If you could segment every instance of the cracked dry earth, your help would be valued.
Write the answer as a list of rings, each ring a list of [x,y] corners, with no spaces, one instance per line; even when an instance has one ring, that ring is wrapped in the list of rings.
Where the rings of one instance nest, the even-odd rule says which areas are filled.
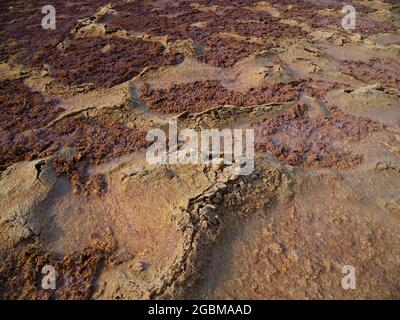
[[[57,30],[41,29],[41,8],[47,1],[3,0],[0,5],[0,299],[400,299],[400,3],[396,0],[353,1],[357,14],[357,28],[350,32],[341,28],[342,1],[285,0],[228,2],[219,0],[155,1],[51,1],[57,11]],[[235,176],[228,165],[149,165],[146,160],[146,132],[154,128],[166,128],[170,119],[178,121],[179,128],[255,129],[255,169],[250,176]],[[42,267],[48,263],[56,268],[57,290],[41,289]],[[342,290],[341,282],[344,265],[354,265],[356,272],[356,290]]]

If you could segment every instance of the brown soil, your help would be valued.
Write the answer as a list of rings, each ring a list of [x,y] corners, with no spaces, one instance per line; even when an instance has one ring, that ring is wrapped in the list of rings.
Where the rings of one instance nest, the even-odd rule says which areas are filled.
[[[0,209],[0,299],[15,299],[365,299],[399,299],[400,215],[400,134],[398,118],[399,95],[397,37],[399,6],[386,6],[382,0],[357,4],[358,32],[364,35],[388,31],[389,34],[359,39],[341,28],[343,0],[270,0],[263,4],[258,0],[134,1],[116,0],[53,1],[57,11],[57,30],[43,30],[40,25],[44,1],[6,0],[0,2]],[[167,127],[169,119],[177,119],[179,129],[255,129],[256,149],[253,173],[248,176],[236,175],[236,166],[228,163],[177,165],[150,165],[144,157],[146,130]],[[41,269],[46,263],[54,266],[57,272],[57,291],[41,290]],[[345,290],[341,287],[342,267],[349,264],[355,267],[357,289]],[[384,88],[368,85],[376,82],[383,84]]]
[[[121,13],[113,21],[106,20],[109,24],[123,28],[127,30],[145,32],[154,35],[167,35],[172,39],[186,39],[191,38],[195,41],[199,41],[203,40],[211,34],[215,34],[219,32],[227,32],[236,33],[242,36],[285,37],[295,34],[303,34],[300,28],[281,23],[278,19],[266,14],[257,12],[238,6],[234,8],[230,7],[219,7],[217,11],[203,11],[192,8],[177,15],[175,11],[171,12],[167,10],[159,11],[154,11],[151,6],[135,2],[134,5],[119,7],[115,9]],[[199,28],[192,25],[197,22],[205,22],[206,28]]]
[[[219,35],[217,30],[213,30],[213,26],[210,23],[216,14],[211,12],[202,12],[189,7],[189,13],[170,18],[167,14],[171,14],[175,7],[169,5],[167,10],[162,10],[162,15],[158,11],[149,13],[151,8],[147,6],[137,8],[138,11],[125,9],[128,12],[121,12],[115,20],[107,21],[111,25],[124,28],[124,29],[138,31],[153,35],[161,36],[168,35],[170,40],[177,40],[192,39],[200,49],[199,56],[200,61],[219,67],[226,67],[231,66],[242,58],[246,57],[264,47],[261,45],[233,39],[227,39]],[[203,22],[206,26],[201,28],[193,26],[193,21],[198,22]],[[219,31],[229,31],[225,29]]]
[[[34,160],[47,155],[51,155],[51,150],[48,154],[46,151],[52,146],[53,140],[48,137],[47,130],[39,129],[37,130],[33,130],[29,133],[18,134],[16,135],[9,134],[1,139],[0,148],[1,153],[0,162],[0,167],[5,167],[21,161]]]
[[[304,34],[300,28],[284,24],[272,16],[250,10],[239,6],[235,8],[227,7],[221,7],[216,11],[203,11],[183,5],[181,9],[181,14],[177,14],[175,6],[168,6],[162,10],[156,10],[150,5],[135,2],[135,4],[119,6],[115,7],[119,14],[113,18],[108,18],[105,22],[110,25],[120,27],[130,31],[143,32],[151,35],[162,36],[168,36],[169,40],[186,39],[191,39],[203,48],[199,55],[199,60],[220,67],[226,67],[231,66],[242,58],[246,57],[265,46],[238,40],[222,38],[219,33],[224,32],[231,33],[246,37],[261,37],[276,38],[289,37],[295,34]],[[194,26],[199,22],[203,23],[202,27]]]
[[[398,62],[394,60],[390,59],[383,59],[375,58],[367,61],[350,61],[346,60],[341,62],[342,68],[342,72],[350,75],[356,78],[357,80],[366,81],[372,84],[378,83],[392,87],[400,90],[400,70],[398,67]]]
[[[339,0],[329,0],[325,1],[311,0],[271,0],[267,2],[273,5],[283,9],[285,8],[291,11],[296,12],[296,11],[302,13],[302,10],[306,10],[318,12],[319,10],[328,9],[341,10],[344,5],[343,1]],[[371,13],[377,11],[369,6],[360,4],[356,4],[356,10],[360,13],[366,14]],[[291,8],[286,8],[291,5]]]
[[[129,129],[116,123],[108,122],[102,122],[95,120],[75,120],[62,123],[56,127],[56,138],[54,144],[58,147],[75,147],[76,153],[71,157],[66,159],[61,157],[56,157],[52,163],[57,173],[62,174],[66,174],[71,180],[75,192],[82,192],[86,194],[92,193],[96,195],[100,195],[106,191],[106,182],[104,176],[99,175],[91,176],[87,176],[86,169],[88,165],[97,165],[116,158],[123,155],[145,149],[148,144],[145,139],[146,133],[135,129]]]
[[[56,156],[53,161],[53,165],[57,173],[67,175],[71,180],[75,192],[92,193],[99,195],[106,190],[106,180],[100,175],[92,177],[87,175],[86,170],[89,165],[97,165],[116,158],[120,156],[144,149],[148,144],[145,139],[145,133],[136,129],[130,129],[113,121],[103,121],[92,119],[74,119],[70,118],[57,123],[51,128],[41,128],[20,134],[8,134],[3,137],[0,144],[1,155],[0,160],[0,166],[5,167],[17,162],[37,159],[55,154],[60,150],[67,147],[74,148],[75,152],[69,157]]]
[[[109,160],[129,152],[136,151],[146,146],[145,133],[135,129],[130,129],[111,120],[104,122],[94,119],[78,119],[68,118],[57,123],[50,128],[45,128],[63,109],[56,107],[57,101],[53,100],[46,102],[42,94],[37,92],[33,92],[19,80],[0,82],[0,95],[2,112],[0,118],[0,147],[1,151],[0,166],[7,166],[20,161],[31,160],[50,155],[62,147],[75,147],[77,151],[76,161],[84,160],[91,164],[98,164],[104,160]]]
[[[62,256],[47,251],[38,244],[31,244],[11,251],[3,254],[0,265],[0,299],[27,299],[31,300],[66,299],[81,300],[90,298],[93,292],[94,286],[94,282],[99,271],[103,268],[104,264],[112,262],[111,256],[116,248],[116,244],[110,235],[100,240],[94,234],[93,239],[95,243],[91,246],[86,248],[80,252],[75,252]],[[54,267],[56,271],[56,290],[43,290],[41,286],[42,277],[45,276],[40,272],[45,265],[50,265]]]
[[[149,110],[158,113],[180,113],[185,111],[190,113],[203,111],[210,108],[222,105],[232,105],[241,106],[258,105],[273,102],[285,102],[298,100],[302,91],[312,96],[320,98],[328,91],[338,86],[335,84],[309,80],[298,80],[287,83],[274,83],[270,85],[257,88],[253,88],[248,91],[243,93],[230,90],[225,88],[217,81],[199,81],[192,83],[175,85],[166,89],[153,89],[148,84],[144,84],[141,88],[141,93],[140,97],[144,100]]]
[[[54,54],[41,56],[37,55],[33,62],[34,65],[39,66],[45,63],[49,64],[56,68],[56,78],[66,85],[77,85],[87,83],[92,83],[97,87],[111,87],[131,79],[142,71],[145,67],[154,66],[162,66],[180,63],[182,60],[182,56],[178,54],[169,56],[164,54],[165,49],[161,44],[137,39],[128,40],[124,39],[112,39],[92,38],[90,39],[74,39],[71,44],[70,48],[64,53],[58,52]],[[107,46],[111,46],[110,50],[103,53],[102,49]]]
[[[213,66],[226,68],[232,66],[239,61],[262,49],[266,49],[268,47],[263,45],[252,43],[250,43],[234,39],[229,39],[216,35],[211,35],[205,38],[201,43],[202,47],[202,52],[199,54],[198,59],[200,61],[209,64]]]
[[[289,37],[295,34],[305,36],[305,34],[298,26],[289,26],[279,21],[279,19],[265,14],[241,8],[242,9],[227,9],[222,12],[221,16],[211,22],[210,25],[213,31],[219,31],[235,33],[242,36],[253,37],[259,37],[276,38]]]
[[[288,19],[292,19],[306,23],[313,28],[322,28],[328,25],[332,25],[340,28],[343,16],[341,10],[344,5],[343,1],[325,1],[327,2],[290,0],[288,1],[269,1],[269,3],[276,5],[282,12],[282,17]],[[388,22],[384,23],[375,19],[367,17],[367,15],[376,11],[376,10],[368,6],[359,4],[354,4],[357,12],[357,26],[355,32],[365,35],[394,31],[395,29],[394,25]],[[323,9],[336,9],[331,15],[324,15],[318,11]],[[293,5],[290,9],[286,6]]]
[[[58,123],[50,132],[55,137],[55,141],[58,145],[66,147],[75,147],[77,152],[76,157],[77,161],[83,160],[87,161],[91,164],[99,164],[103,161],[110,160],[121,155],[142,149],[146,146],[145,137],[145,133],[136,129],[131,129],[112,121],[102,121],[94,119],[71,119]]]
[[[266,119],[260,122],[252,124],[256,131],[256,149],[270,153],[282,162],[289,165],[316,168],[326,167],[344,169],[359,164],[362,159],[362,155],[353,155],[350,151],[343,149],[343,142],[354,142],[359,141],[367,136],[370,132],[379,130],[381,126],[366,118],[361,118],[347,115],[335,108],[330,109],[331,116],[311,118],[308,114],[308,107],[303,104],[298,104],[283,115]]]
[[[0,2],[0,60],[6,60],[15,56],[16,60],[23,63],[31,64],[36,55],[40,55],[51,56],[55,51],[57,46],[67,35],[72,27],[76,24],[78,20],[86,16],[94,14],[99,7],[108,3],[108,0],[85,0],[77,2],[66,3],[66,1],[56,0],[51,3],[56,9],[57,17],[55,30],[44,30],[41,25],[41,21],[44,16],[41,11],[42,7],[49,4],[48,1],[43,0],[32,2],[21,0],[6,0]]]
[[[379,20],[367,17],[359,17],[357,20],[357,26],[355,30],[355,31],[360,33],[361,34],[366,36],[381,33],[395,32],[396,28],[392,23],[388,22],[383,22]]]
[[[397,5],[399,4],[398,0],[384,0],[384,2],[392,4]]]
[[[62,110],[56,106],[57,102],[56,100],[46,101],[41,93],[33,92],[20,81],[19,80],[9,81],[0,81],[0,106],[1,110],[0,119],[0,138],[2,139],[5,134],[11,134],[22,133],[23,131],[37,129],[44,126],[54,119]]]

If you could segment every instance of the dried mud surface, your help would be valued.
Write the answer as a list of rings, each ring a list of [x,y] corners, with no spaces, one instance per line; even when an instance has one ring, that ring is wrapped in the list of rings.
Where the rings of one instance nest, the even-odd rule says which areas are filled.
[[[60,299],[87,299],[91,297],[93,289],[94,282],[99,271],[103,268],[106,263],[113,263],[111,256],[115,249],[116,244],[113,240],[112,235],[108,235],[99,241],[94,234],[94,244],[84,249],[79,253],[73,252],[64,256],[58,256],[49,252],[39,246],[41,244],[28,244],[22,248],[18,248],[6,256],[5,260],[2,264],[0,272],[1,276],[0,282],[1,286],[0,295],[2,299],[20,299],[37,300]],[[41,280],[38,276],[45,265],[51,265],[55,267],[58,286],[64,288],[61,290],[37,290],[37,286],[41,284]]]
[[[45,31],[41,26],[43,1],[9,0],[0,2],[0,264],[0,299],[400,299],[400,95],[399,50],[400,10],[398,0],[356,1],[357,28],[350,31],[342,29],[342,1],[286,0],[241,0],[231,3],[221,0],[52,1],[57,13],[57,29]],[[170,121],[178,121],[178,129],[255,129],[255,169],[248,177],[235,175],[236,164],[224,164],[221,159],[213,164],[150,165],[146,160],[146,133],[152,129],[167,129]],[[354,265],[358,284],[355,290],[344,290],[341,285],[344,265]],[[56,271],[56,290],[42,289],[43,266],[52,265]]]
[[[400,72],[398,67],[397,69],[397,63],[395,60],[387,59],[379,59],[375,58],[367,61],[343,61],[343,72],[347,74],[351,75],[357,79],[364,81],[369,82],[373,84],[378,83],[392,87],[400,90]]]
[[[145,133],[135,129],[130,129],[111,121],[104,122],[93,120],[78,120],[65,121],[58,123],[55,128],[47,129],[40,129],[30,132],[18,135],[9,135],[1,142],[1,159],[0,164],[5,167],[20,161],[33,160],[39,159],[45,157],[54,156],[53,163],[54,168],[57,173],[66,175],[70,178],[76,192],[82,191],[87,183],[89,184],[89,189],[83,191],[88,192],[93,189],[96,194],[101,194],[105,180],[100,176],[96,176],[87,181],[86,174],[86,170],[89,165],[98,165],[105,161],[109,161],[122,155],[144,149],[148,144],[145,139]],[[65,157],[61,155],[56,155],[59,150],[71,148],[72,152]]]
[[[191,113],[200,112],[212,108],[225,105],[246,106],[267,104],[273,102],[284,102],[297,101],[300,97],[300,93],[306,93],[318,97],[326,91],[338,87],[333,83],[327,83],[309,80],[302,80],[300,81],[293,81],[286,83],[275,83],[257,88],[252,88],[245,92],[239,92],[227,89],[221,85],[218,81],[197,81],[193,83],[174,85],[172,87],[164,89],[162,88],[152,89],[150,85],[146,83],[141,87],[140,96],[143,100],[150,111],[161,113],[178,113],[187,112]]]
[[[33,66],[42,66],[44,63],[52,65],[55,69],[55,78],[63,84],[69,86],[90,83],[97,87],[112,87],[116,85],[129,80],[140,73],[145,67],[170,65],[179,63],[182,58],[179,54],[175,55],[164,55],[165,48],[160,43],[144,41],[137,39],[128,40],[124,39],[112,39],[92,38],[90,39],[74,39],[70,44],[67,50],[62,53],[57,52],[46,56],[36,56],[32,63]],[[109,49],[106,52],[101,50],[105,48]]]
[[[259,123],[254,123],[253,126],[256,130],[256,149],[268,152],[272,154],[283,163],[293,166],[299,166],[315,168],[319,168],[323,167],[345,169],[361,163],[362,159],[362,155],[352,155],[350,151],[341,150],[340,141],[353,142],[362,140],[371,132],[381,129],[381,126],[367,118],[360,118],[347,115],[336,108],[331,108],[329,117],[321,117],[311,118],[308,113],[308,107],[303,104],[299,104],[291,108],[285,115],[265,119],[265,120]]]
[[[3,44],[1,50],[1,58],[6,60],[13,57],[18,61],[30,64],[34,56],[45,54],[50,55],[55,51],[56,47],[68,34],[78,20],[94,14],[99,7],[108,3],[108,1],[98,0],[94,1],[88,0],[71,3],[58,0],[52,3],[57,8],[58,16],[56,30],[44,30],[41,26],[42,17],[41,8],[49,3],[45,1],[37,1],[33,4],[23,0],[12,1],[7,0],[0,3],[1,11],[0,15],[1,27],[0,39]]]
[[[56,118],[57,114],[62,111],[56,106],[57,102],[56,100],[45,101],[44,97],[39,92],[33,92],[19,80],[9,81],[0,81],[1,109],[1,135],[2,139],[6,134],[17,134],[29,130],[37,129],[43,127]]]

